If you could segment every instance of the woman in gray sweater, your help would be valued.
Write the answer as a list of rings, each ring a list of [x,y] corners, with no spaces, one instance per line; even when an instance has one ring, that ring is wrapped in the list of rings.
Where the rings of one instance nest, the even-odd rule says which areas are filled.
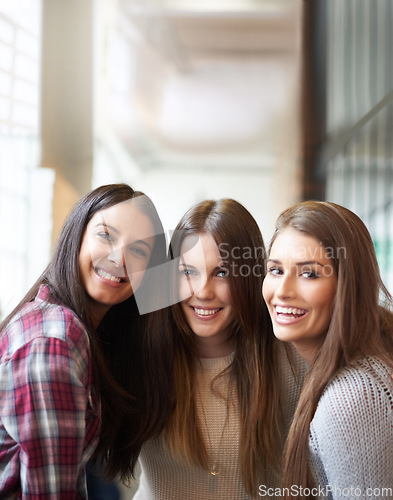
[[[305,381],[287,441],[284,483],[279,492],[287,498],[324,498],[361,497],[384,498],[393,497],[393,316],[391,310],[391,298],[381,279],[372,240],[364,223],[351,211],[334,203],[307,201],[299,204],[285,211],[279,216],[271,243],[263,292],[273,323],[274,334],[281,340],[292,343],[309,365]]]

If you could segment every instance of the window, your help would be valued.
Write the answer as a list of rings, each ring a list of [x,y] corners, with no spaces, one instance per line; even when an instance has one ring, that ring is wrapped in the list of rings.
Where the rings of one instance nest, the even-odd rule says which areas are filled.
[[[22,297],[42,272],[48,261],[50,249],[51,209],[53,186],[53,171],[39,168],[40,156],[39,108],[40,98],[40,32],[41,0],[16,0],[0,3],[0,218],[2,230],[0,241],[0,273],[1,277],[0,298],[0,314],[3,318]]]

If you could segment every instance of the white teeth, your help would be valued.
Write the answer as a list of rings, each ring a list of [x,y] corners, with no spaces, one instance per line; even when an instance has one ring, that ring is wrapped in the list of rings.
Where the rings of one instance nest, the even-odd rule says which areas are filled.
[[[301,315],[305,314],[306,311],[302,309],[292,307],[288,307],[276,306],[275,307],[277,313],[293,315]]]
[[[193,307],[193,308],[197,314],[205,316],[213,315],[214,314],[220,310],[220,308],[216,309],[212,309],[208,310],[204,309],[200,309]]]
[[[101,269],[99,269],[96,271],[98,275],[106,279],[108,279],[115,282],[121,282],[121,278],[114,276]]]

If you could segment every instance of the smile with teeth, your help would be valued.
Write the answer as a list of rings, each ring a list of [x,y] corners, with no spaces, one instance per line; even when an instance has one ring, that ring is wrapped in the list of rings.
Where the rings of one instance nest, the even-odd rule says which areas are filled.
[[[275,310],[277,314],[289,315],[292,316],[299,317],[304,315],[307,311],[303,309],[292,307],[275,306]]]
[[[194,311],[198,314],[204,316],[208,316],[213,315],[222,310],[222,308],[212,309],[204,309],[198,308],[191,306]]]
[[[99,268],[95,268],[95,272],[101,277],[117,283],[120,283],[125,281],[125,279],[120,277],[115,276]]]

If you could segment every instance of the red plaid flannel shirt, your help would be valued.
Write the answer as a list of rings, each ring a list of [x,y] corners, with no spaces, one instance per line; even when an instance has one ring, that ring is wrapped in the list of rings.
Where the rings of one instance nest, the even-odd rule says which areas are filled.
[[[92,397],[92,371],[89,342],[85,329],[73,312],[54,302],[48,286],[42,285],[34,301],[24,305],[22,309],[10,322],[0,337],[0,498],[19,498],[25,500],[63,500],[87,498],[85,472],[85,465],[95,448],[98,440],[99,426],[99,402]]]

